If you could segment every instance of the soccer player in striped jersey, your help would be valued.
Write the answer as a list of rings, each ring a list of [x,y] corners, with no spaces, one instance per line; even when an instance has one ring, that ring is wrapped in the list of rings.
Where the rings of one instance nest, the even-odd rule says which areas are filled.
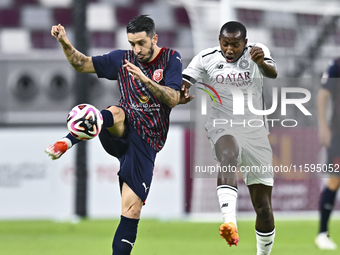
[[[180,96],[182,81],[182,61],[179,53],[169,48],[161,48],[157,46],[158,38],[155,29],[154,21],[146,15],[139,15],[131,20],[127,25],[127,38],[133,50],[114,50],[101,56],[89,57],[77,51],[67,39],[65,29],[60,24],[52,27],[51,33],[60,43],[67,59],[76,71],[87,73],[96,73],[98,77],[118,81],[119,88],[121,95],[119,105],[109,107],[101,111],[104,121],[102,130],[99,135],[103,148],[111,155],[118,158],[120,162],[119,178],[122,198],[122,213],[120,222],[114,237],[112,247],[113,255],[129,255],[135,242],[141,209],[149,193],[156,154],[162,149],[165,143],[169,127],[169,116],[172,108],[179,103],[183,103],[186,99]],[[54,159],[58,158],[79,141],[69,133],[65,138],[46,148],[46,152]]]
[[[261,44],[248,44],[246,36],[246,29],[241,23],[232,21],[223,25],[220,30],[218,47],[205,49],[195,56],[183,73],[183,87],[187,88],[199,82],[215,91],[214,97],[217,103],[211,102],[212,111],[205,125],[212,148],[212,152],[215,159],[228,169],[234,169],[238,166],[265,166],[272,166],[272,151],[268,139],[268,130],[264,116],[252,114],[248,106],[248,93],[251,93],[253,107],[258,110],[264,109],[264,101],[262,92],[263,82],[263,77],[276,78],[277,74],[276,65],[267,47]],[[253,206],[256,213],[256,220],[255,231],[257,239],[257,255],[269,254],[273,245],[275,232],[271,200],[271,195],[273,183],[273,173],[265,173],[243,172],[242,176],[249,190]],[[238,245],[239,238],[236,219],[237,183],[236,171],[225,172],[218,173],[217,186],[217,193],[224,222],[220,227],[220,233],[229,245]],[[244,109],[244,114],[234,115],[234,102],[238,102],[242,105],[235,106]],[[248,125],[249,121],[253,122],[253,125]],[[222,124],[217,120],[224,120]]]

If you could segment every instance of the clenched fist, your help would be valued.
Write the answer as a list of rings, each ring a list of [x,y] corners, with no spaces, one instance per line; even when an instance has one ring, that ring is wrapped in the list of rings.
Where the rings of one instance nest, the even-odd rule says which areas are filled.
[[[250,51],[250,55],[252,60],[257,64],[259,65],[263,63],[264,59],[264,53],[262,49],[263,48],[257,47],[259,46],[254,46]]]
[[[65,41],[66,37],[66,32],[64,27],[60,24],[59,24],[55,26],[52,26],[51,33],[52,36],[56,38],[59,42],[61,42]]]

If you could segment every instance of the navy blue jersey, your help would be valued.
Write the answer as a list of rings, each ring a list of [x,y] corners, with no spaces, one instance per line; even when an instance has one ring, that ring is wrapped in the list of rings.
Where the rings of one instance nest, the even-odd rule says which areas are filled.
[[[333,133],[335,133],[340,134],[340,78],[340,58],[333,60],[327,72],[325,81],[322,85],[322,87],[330,91],[332,99],[332,105],[333,105],[331,121],[331,129]]]
[[[160,85],[167,86],[177,90],[181,90],[182,78],[182,65],[180,53],[168,48],[162,48],[160,52],[152,62],[146,64],[138,62],[137,58],[132,50],[115,50],[104,55],[100,56],[92,57],[94,67],[99,78],[105,78],[118,81],[121,97],[118,105],[123,108],[125,112],[128,121],[145,141],[157,151],[161,150],[165,143],[169,126],[169,116],[171,108],[156,98],[143,83],[133,78],[123,66],[127,60],[140,68],[145,75]]]

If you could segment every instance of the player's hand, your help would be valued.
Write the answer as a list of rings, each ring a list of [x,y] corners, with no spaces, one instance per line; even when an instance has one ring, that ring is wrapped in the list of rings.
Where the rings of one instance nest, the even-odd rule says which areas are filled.
[[[145,83],[149,81],[149,78],[144,75],[144,74],[139,67],[138,67],[126,60],[125,61],[125,65],[122,66],[127,69],[127,70],[134,78],[135,79],[143,83]]]
[[[323,127],[319,127],[318,131],[318,135],[320,143],[327,148],[330,147],[331,143],[331,131],[328,126],[321,126]]]
[[[66,32],[64,27],[60,24],[59,24],[55,26],[52,26],[51,33],[52,36],[54,37],[60,42],[64,41],[66,37]]]
[[[185,83],[184,82],[181,88],[180,94],[180,98],[178,104],[185,104],[189,102],[194,99],[195,96],[194,95],[190,95],[189,91],[190,85],[191,84]]]
[[[255,46],[250,50],[250,56],[253,61],[258,65],[261,65],[264,61],[264,53],[261,47]]]

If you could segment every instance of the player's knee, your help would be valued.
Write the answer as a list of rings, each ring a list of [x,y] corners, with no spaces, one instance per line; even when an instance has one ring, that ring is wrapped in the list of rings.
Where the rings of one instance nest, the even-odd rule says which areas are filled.
[[[108,110],[112,113],[114,120],[115,123],[119,122],[124,121],[125,115],[124,111],[120,107],[114,106],[110,106],[110,107],[106,109]]]
[[[140,218],[141,210],[141,206],[140,206],[136,204],[133,205],[125,208],[123,208],[122,215],[128,218],[138,219]]]
[[[267,203],[261,203],[257,205],[255,205],[255,210],[258,218],[259,218],[264,221],[270,221],[272,219],[273,213],[271,206]]]
[[[336,176],[338,177],[333,177],[329,178],[328,183],[327,181],[327,186],[330,190],[335,191],[337,191],[339,189],[340,185],[340,177]]]
[[[223,150],[223,151],[219,153],[218,158],[222,164],[235,164],[237,161],[237,155],[234,151],[230,150]]]

